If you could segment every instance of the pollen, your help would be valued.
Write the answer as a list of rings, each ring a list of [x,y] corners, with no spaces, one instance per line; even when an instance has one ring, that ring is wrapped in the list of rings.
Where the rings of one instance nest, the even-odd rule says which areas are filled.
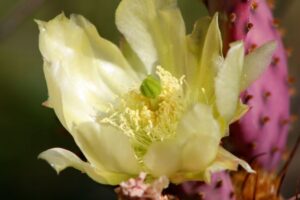
[[[127,93],[118,98],[114,105],[110,105],[106,117],[101,119],[100,123],[108,124],[117,128],[120,130],[130,138],[136,152],[137,157],[141,157],[145,154],[148,147],[151,143],[158,141],[162,141],[166,139],[174,137],[176,133],[177,126],[185,107],[183,84],[184,82],[184,77],[178,79],[170,73],[159,66],[158,66],[155,74],[159,77],[161,86],[161,92],[155,99],[146,97],[141,91],[138,86]]]

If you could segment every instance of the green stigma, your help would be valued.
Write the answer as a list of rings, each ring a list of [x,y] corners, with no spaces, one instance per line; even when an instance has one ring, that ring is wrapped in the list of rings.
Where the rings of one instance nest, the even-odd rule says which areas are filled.
[[[160,85],[160,80],[156,79],[153,75],[148,75],[143,81],[140,87],[140,90],[143,95],[148,98],[154,99],[158,97],[160,94],[162,90],[161,83]]]

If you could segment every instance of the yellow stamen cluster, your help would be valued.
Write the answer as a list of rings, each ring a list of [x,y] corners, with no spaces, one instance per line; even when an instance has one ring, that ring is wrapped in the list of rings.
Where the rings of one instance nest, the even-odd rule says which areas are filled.
[[[101,119],[101,123],[109,124],[121,130],[125,134],[130,137],[137,156],[139,157],[143,156],[147,149],[147,148],[152,142],[159,141],[172,137],[175,135],[179,119],[183,112],[185,105],[183,95],[183,78],[177,79],[168,72],[158,65],[156,72],[161,82],[162,91],[154,100],[146,97],[140,92],[139,87],[132,90],[120,97],[114,106],[111,106],[107,113],[107,117]]]

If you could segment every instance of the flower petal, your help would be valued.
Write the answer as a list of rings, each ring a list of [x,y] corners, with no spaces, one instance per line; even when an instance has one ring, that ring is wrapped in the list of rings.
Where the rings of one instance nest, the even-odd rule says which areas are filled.
[[[211,17],[206,16],[199,19],[198,19],[194,25],[194,27],[192,33],[187,37],[189,48],[190,51],[198,57],[202,55],[202,49],[204,45],[207,33],[208,30],[212,21]]]
[[[139,164],[136,158],[128,137],[120,131],[112,126],[106,125],[99,125],[98,123],[88,122],[79,125],[74,128],[73,136],[77,144],[84,154],[90,163],[98,168],[104,168],[109,171],[119,172],[134,175],[138,174],[140,170]]]
[[[73,15],[70,20],[62,14],[48,22],[38,22],[40,31],[40,38],[39,40],[40,50],[44,58],[44,71],[47,83],[49,95],[49,106],[53,107],[60,120],[70,132],[74,123],[77,124],[83,121],[90,121],[100,112],[105,110],[107,102],[112,100],[119,94],[138,82],[138,79],[117,47],[113,44],[99,36],[94,26],[82,17]],[[114,78],[110,78],[113,74]]]
[[[235,122],[241,118],[244,114],[246,114],[249,109],[248,105],[242,103],[241,99],[239,103],[238,103],[236,111],[233,117],[230,122],[230,124],[234,123]]]
[[[194,82],[195,88],[192,89],[198,89],[198,85],[195,83],[197,80],[197,71],[198,62],[200,62],[203,48],[205,41],[206,35],[210,24],[212,20],[211,18],[207,16],[208,17],[203,17],[197,20],[194,26],[192,33],[189,35],[187,37],[188,54],[189,58],[188,57],[189,65],[188,69],[186,72],[186,78],[187,82],[191,83],[192,87]]]
[[[200,101],[209,104],[213,103],[214,97],[214,80],[217,73],[222,63],[222,40],[221,35],[218,24],[218,14],[215,14],[208,27],[207,31],[205,31],[208,22],[204,18],[204,20],[200,25],[204,24],[203,31],[198,32],[198,34],[204,34],[197,37],[204,37],[204,41],[200,41],[201,47],[201,52],[199,49],[198,61],[198,65],[197,70],[194,77],[193,86],[199,88],[200,92]],[[196,24],[196,29],[199,29]],[[195,29],[194,31],[196,34],[197,32]]]
[[[275,41],[271,41],[254,50],[254,51],[248,54],[245,58],[245,63],[244,63],[242,79],[240,91],[243,91],[257,79],[259,78],[259,77],[269,65],[271,61],[273,53],[276,48],[277,45]]]
[[[180,155],[181,151],[178,145],[177,141],[172,140],[169,140],[165,141],[152,143],[144,157],[144,162],[146,166],[154,176],[160,177],[161,176],[168,176],[174,173],[178,170],[179,170],[180,164]]]
[[[148,73],[154,73],[156,65],[160,65],[178,78],[184,74],[183,70],[185,66],[185,54],[186,50],[185,35],[185,26],[180,12],[177,6],[177,0],[122,0],[116,12],[116,23],[119,30],[125,37],[134,51],[135,51],[146,67]]]
[[[142,80],[136,78],[136,70],[130,66],[120,50],[118,46],[107,40],[99,36],[96,27],[81,15],[71,14],[70,20],[75,23],[82,28],[85,33],[86,34],[93,52],[92,56],[95,56],[98,61],[103,66],[99,67],[101,78],[105,79],[105,83],[109,84],[110,87],[113,88],[122,93],[124,90],[124,83],[132,83],[131,78],[138,82]],[[123,78],[120,80],[112,79],[111,76],[112,75]],[[105,69],[109,67],[111,69]],[[108,66],[105,65],[108,64]]]
[[[68,167],[73,167],[78,170],[82,172],[85,172],[89,176],[95,181],[104,184],[110,184],[115,185],[120,183],[121,182],[130,178],[129,175],[123,174],[113,173],[98,169],[92,166],[88,163],[84,162],[73,153],[67,150],[59,148],[52,148],[41,153],[38,157],[47,161],[56,171],[58,173]]]
[[[240,92],[240,85],[242,69],[244,61],[244,47],[242,42],[236,42],[232,43],[222,67],[219,72],[217,76],[215,81],[216,103],[218,110],[222,117],[224,117],[227,122],[231,121],[236,111]]]
[[[125,57],[137,74],[143,80],[147,75],[147,70],[144,64],[138,56],[134,51],[126,40],[125,38],[122,38],[120,42],[120,48],[122,52]]]
[[[226,150],[219,146],[217,151],[217,155],[214,161],[205,169],[204,170],[191,172],[192,171],[180,171],[169,178],[174,183],[181,183],[184,181],[192,180],[193,181],[205,181],[206,183],[210,183],[211,179],[211,175],[214,173],[226,170],[231,170],[235,171],[237,170],[239,165],[241,165],[247,172],[251,173],[255,173],[255,171],[244,161],[236,157]]]
[[[183,117],[178,127],[178,141],[180,142],[181,156],[181,170],[186,171],[202,171],[215,159],[219,145],[221,137],[220,130],[217,122],[214,118],[210,107],[206,105],[198,103],[191,108]]]
[[[174,180],[179,181],[183,180],[181,175],[175,175],[179,170],[184,172],[188,171],[192,173],[196,172],[198,178],[198,172],[204,170],[215,159],[221,137],[218,124],[214,118],[213,119],[211,108],[208,106],[200,103],[193,106],[182,118],[178,128],[176,137],[165,141],[153,143],[149,148],[144,158],[145,164],[152,171],[150,172],[158,176],[167,175],[172,176]]]
[[[213,173],[225,170],[232,170],[236,171],[239,165],[241,165],[247,172],[251,173],[255,173],[255,172],[248,163],[243,160],[240,159],[235,156],[228,151],[221,147],[219,147],[218,153],[216,158],[214,162],[208,167],[205,173],[205,180],[206,182],[210,182],[210,178],[212,173]]]

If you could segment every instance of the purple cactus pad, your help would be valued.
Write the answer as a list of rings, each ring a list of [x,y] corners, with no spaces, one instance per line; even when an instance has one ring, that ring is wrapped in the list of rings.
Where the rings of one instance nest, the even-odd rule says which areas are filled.
[[[215,200],[219,199],[226,200],[232,200],[236,199],[234,193],[234,191],[230,176],[227,172],[220,172],[212,175],[211,183],[210,184],[206,184],[203,182],[194,181],[186,182],[181,185],[182,194],[184,194],[183,200],[187,198],[184,197],[196,199]]]

